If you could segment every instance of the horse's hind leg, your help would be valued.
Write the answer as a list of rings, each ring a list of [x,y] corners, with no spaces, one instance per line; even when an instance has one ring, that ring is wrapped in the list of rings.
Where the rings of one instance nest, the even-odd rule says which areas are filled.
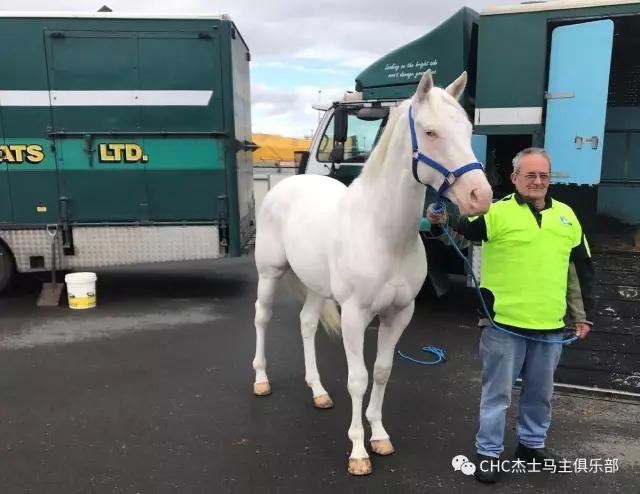
[[[259,270],[259,275],[257,299],[255,305],[256,349],[253,365],[256,375],[254,385],[254,394],[260,396],[271,394],[271,389],[266,371],[265,344],[265,337],[266,329],[272,315],[272,306],[278,280],[284,272],[284,270],[276,269]]]
[[[316,293],[308,290],[305,302],[302,310],[300,314],[301,328],[304,349],[305,367],[305,379],[308,386],[312,389],[314,405],[317,408],[325,409],[333,407],[333,402],[321,383],[316,362],[315,337],[318,327],[318,323],[321,311],[325,302],[324,298]]]

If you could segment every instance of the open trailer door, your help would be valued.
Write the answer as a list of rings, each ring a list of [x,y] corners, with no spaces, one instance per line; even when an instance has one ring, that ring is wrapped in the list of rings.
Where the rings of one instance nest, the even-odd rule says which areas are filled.
[[[597,21],[558,27],[553,30],[549,74],[546,115],[545,148],[550,154],[553,161],[552,179],[554,183],[588,185],[598,184],[600,180],[608,90],[614,25],[612,20]]]

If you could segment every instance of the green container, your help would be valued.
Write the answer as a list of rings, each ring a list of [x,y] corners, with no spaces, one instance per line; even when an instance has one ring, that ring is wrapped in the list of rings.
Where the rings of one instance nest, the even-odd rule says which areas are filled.
[[[14,48],[0,51],[0,66],[13,68],[0,78],[0,143],[6,157],[0,167],[0,228],[32,228],[54,223],[75,227],[90,225],[150,225],[183,224],[221,225],[229,255],[239,255],[253,235],[254,213],[252,189],[249,51],[234,23],[226,17],[151,16],[126,18],[112,13],[80,15],[0,14],[0,45]]]

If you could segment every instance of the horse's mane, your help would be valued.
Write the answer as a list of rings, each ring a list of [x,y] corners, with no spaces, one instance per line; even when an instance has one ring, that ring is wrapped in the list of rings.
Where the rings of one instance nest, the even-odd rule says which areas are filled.
[[[365,182],[374,181],[379,175],[382,169],[391,137],[403,111],[407,107],[404,103],[395,108],[391,108],[389,116],[382,134],[378,142],[374,147],[369,157],[363,166],[360,176]]]

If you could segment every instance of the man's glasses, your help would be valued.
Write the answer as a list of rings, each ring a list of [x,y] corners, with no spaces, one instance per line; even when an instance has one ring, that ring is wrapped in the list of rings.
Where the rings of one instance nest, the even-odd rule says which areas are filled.
[[[528,173],[523,175],[522,175],[526,180],[531,181],[535,181],[538,177],[541,181],[545,182],[549,180],[550,178],[550,174],[548,173]],[[519,172],[518,175],[520,175]]]

